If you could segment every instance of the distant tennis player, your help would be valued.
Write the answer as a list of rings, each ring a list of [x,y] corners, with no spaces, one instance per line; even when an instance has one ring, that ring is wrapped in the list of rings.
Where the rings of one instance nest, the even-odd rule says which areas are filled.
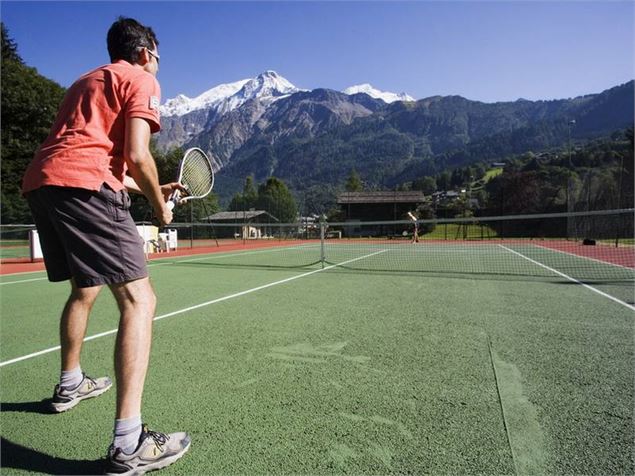
[[[417,243],[419,242],[418,231],[418,224],[416,216],[414,215],[410,212],[407,213],[407,214],[413,222],[414,229],[413,234],[413,238],[412,243]]]
[[[101,289],[108,285],[116,300],[121,314],[115,352],[117,402],[113,441],[108,450],[106,472],[110,474],[139,474],[166,466],[177,460],[190,448],[190,437],[185,433],[164,434],[150,430],[141,422],[141,401],[149,358],[156,298],[148,277],[142,242],[129,212],[130,198],[127,191],[143,193],[150,202],[159,221],[164,225],[169,224],[173,217],[165,202],[172,191],[181,187],[175,183],[159,186],[155,162],[149,150],[150,135],[160,129],[159,116],[160,88],[156,78],[159,66],[158,42],[153,30],[132,19],[120,17],[108,30],[107,43],[111,62],[80,77],[68,90],[49,136],[36,153],[25,174],[22,189],[29,203],[39,233],[49,281],[70,280],[71,292],[61,316],[60,330],[61,350],[61,377],[52,397],[52,411],[59,412],[70,410],[82,400],[100,395],[113,386],[109,377],[93,378],[83,373],[80,364],[80,354],[90,312]]]

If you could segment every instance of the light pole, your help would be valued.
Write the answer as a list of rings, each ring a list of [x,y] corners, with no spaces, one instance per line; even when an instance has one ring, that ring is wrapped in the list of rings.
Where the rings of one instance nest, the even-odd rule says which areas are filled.
[[[571,126],[576,124],[576,120],[571,120],[567,122],[568,128],[568,151],[569,167],[572,168],[571,155]]]
[[[570,212],[574,211],[573,198],[571,195],[572,193],[572,186],[573,180],[571,175],[573,168],[571,158],[571,126],[576,124],[576,121],[573,119],[568,121],[567,125],[568,127],[568,158],[570,173],[568,177],[566,187],[566,191],[567,211]],[[573,225],[571,217],[568,217],[567,220],[567,239],[573,231]]]

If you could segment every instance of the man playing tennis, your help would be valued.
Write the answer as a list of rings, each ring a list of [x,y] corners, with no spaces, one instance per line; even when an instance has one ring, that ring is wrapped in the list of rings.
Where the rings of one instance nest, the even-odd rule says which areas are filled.
[[[39,233],[49,281],[71,280],[71,292],[61,316],[60,329],[61,351],[61,379],[55,389],[51,405],[54,412],[68,411],[82,400],[100,395],[113,386],[109,377],[92,378],[83,373],[80,364],[80,354],[90,312],[101,289],[108,285],[121,311],[115,350],[115,369],[117,388],[117,401],[113,443],[108,450],[106,471],[110,474],[139,474],[166,466],[177,460],[190,448],[190,437],[185,433],[165,434],[149,430],[141,423],[141,401],[149,357],[156,298],[148,277],[142,241],[129,212],[130,198],[127,191],[143,193],[150,202],[159,221],[163,226],[172,222],[172,212],[166,205],[169,194],[182,187],[175,183],[159,186],[156,166],[149,149],[151,133],[159,131],[159,109],[160,88],[156,78],[159,60],[158,43],[154,31],[132,19],[120,17],[108,30],[107,43],[111,62],[80,77],[68,90],[51,131],[28,167],[23,180],[23,191],[28,201]]]

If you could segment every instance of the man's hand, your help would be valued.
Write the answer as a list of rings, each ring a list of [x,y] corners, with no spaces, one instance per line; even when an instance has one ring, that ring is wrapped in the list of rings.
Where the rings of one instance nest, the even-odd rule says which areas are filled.
[[[181,192],[181,196],[186,196],[187,192],[185,188],[177,182],[173,182],[161,185],[160,184],[160,188],[164,198],[164,201],[167,202],[172,194],[175,190],[179,190]]]
[[[160,213],[156,212],[157,218],[161,226],[165,226],[171,223],[173,219],[173,214],[171,210],[166,206],[164,206]]]

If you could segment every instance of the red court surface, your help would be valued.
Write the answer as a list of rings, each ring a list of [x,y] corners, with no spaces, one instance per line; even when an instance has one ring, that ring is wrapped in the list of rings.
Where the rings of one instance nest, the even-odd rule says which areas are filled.
[[[618,246],[602,244],[591,246],[573,242],[559,241],[542,241],[535,244],[549,249],[602,262],[629,268],[635,268],[635,247],[631,246]]]

